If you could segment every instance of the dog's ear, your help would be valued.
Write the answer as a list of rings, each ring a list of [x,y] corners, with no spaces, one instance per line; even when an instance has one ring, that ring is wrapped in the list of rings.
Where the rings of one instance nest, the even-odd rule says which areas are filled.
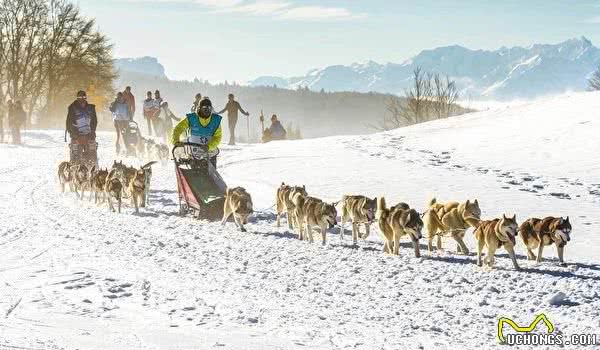
[[[507,220],[507,218],[505,214],[503,214],[503,219],[506,220]]]
[[[515,221],[516,221],[516,212],[513,216],[512,220]]]
[[[470,200],[467,200],[466,202],[466,206],[469,206],[470,204]]]
[[[304,185],[302,186],[303,190],[306,190],[306,186]]]
[[[569,216],[567,216],[565,221],[568,223],[570,223],[569,220]]]
[[[478,206],[479,204],[478,205],[478,201],[479,200],[475,199],[474,204]]]
[[[283,182],[282,181],[281,186],[285,186],[285,183]]]

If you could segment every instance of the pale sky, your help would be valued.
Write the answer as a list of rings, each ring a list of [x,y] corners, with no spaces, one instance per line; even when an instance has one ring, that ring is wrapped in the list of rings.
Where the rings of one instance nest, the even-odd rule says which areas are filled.
[[[556,43],[574,37],[585,36],[595,44],[600,44],[600,1],[590,0],[419,0],[320,1],[312,0],[78,0],[85,16],[96,17],[99,28],[111,38],[115,46],[115,57],[155,56],[164,65],[168,76],[174,79],[207,79],[213,82],[228,81],[244,82],[262,75],[286,76],[303,75],[310,69],[336,64],[347,64],[369,60],[400,63],[424,49],[457,44],[473,49],[496,49],[502,46],[526,46],[536,43]]]

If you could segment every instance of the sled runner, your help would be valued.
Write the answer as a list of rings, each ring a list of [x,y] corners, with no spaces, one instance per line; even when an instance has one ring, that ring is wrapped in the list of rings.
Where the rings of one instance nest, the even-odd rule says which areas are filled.
[[[208,153],[202,145],[194,143],[182,143],[173,147],[172,153],[175,164],[180,210],[180,214],[184,215],[192,212],[197,218],[215,221],[222,219],[226,185],[214,166],[210,161],[210,156],[216,156]]]

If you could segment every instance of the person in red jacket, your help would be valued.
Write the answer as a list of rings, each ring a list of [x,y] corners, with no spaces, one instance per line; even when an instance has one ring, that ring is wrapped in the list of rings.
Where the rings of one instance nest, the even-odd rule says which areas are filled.
[[[124,91],[123,94],[125,101],[129,107],[129,113],[131,117],[132,120],[134,116],[136,108],[135,105],[135,98],[131,91],[131,87],[127,86]]]

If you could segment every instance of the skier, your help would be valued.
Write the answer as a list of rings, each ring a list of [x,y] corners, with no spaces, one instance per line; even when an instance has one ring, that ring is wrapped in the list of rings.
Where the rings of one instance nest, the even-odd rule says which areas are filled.
[[[118,92],[115,101],[112,102],[109,109],[111,110],[115,129],[117,134],[116,143],[115,142],[116,153],[119,154],[120,150],[120,144],[119,142],[123,136],[124,132],[132,118],[130,114],[130,108],[122,92]],[[126,147],[124,138],[122,141],[124,146]]]
[[[238,117],[238,110],[248,117],[249,113],[243,110],[238,101],[235,101],[233,94],[228,94],[228,101],[225,107],[220,111],[216,113],[220,115],[227,110],[228,116],[228,124],[230,135],[229,145],[235,145],[235,128],[237,123]]]
[[[71,161],[79,160],[82,155],[90,161],[96,164],[97,160],[95,136],[96,137],[97,118],[95,105],[87,103],[87,96],[85,91],[78,91],[76,100],[69,105],[66,121],[66,125],[65,142],[67,131],[71,140],[70,148],[71,152]]]
[[[202,145],[206,150],[215,169],[217,164],[218,147],[222,139],[221,116],[213,113],[212,103],[209,99],[205,99],[200,102],[199,107],[195,113],[190,113],[177,124],[173,130],[171,141],[172,144],[176,145],[180,144],[180,138],[182,134],[186,133],[190,136],[185,141]]]

